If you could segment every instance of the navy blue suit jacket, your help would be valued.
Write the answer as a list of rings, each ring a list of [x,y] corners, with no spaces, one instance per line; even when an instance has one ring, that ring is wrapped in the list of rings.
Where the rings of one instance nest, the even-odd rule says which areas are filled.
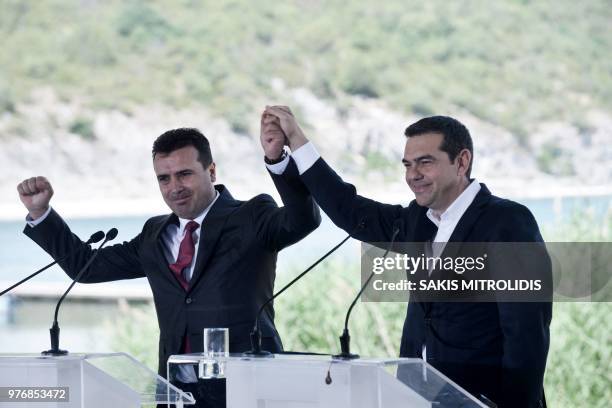
[[[538,407],[543,397],[543,379],[549,343],[549,329],[552,313],[551,302],[528,303],[422,302],[411,300],[408,304],[407,314],[403,329],[400,350],[400,357],[421,357],[424,345],[427,350],[427,361],[476,396],[484,395],[501,406],[516,407]],[[396,241],[411,242],[424,242],[433,239],[438,228],[426,216],[427,209],[413,201],[406,207],[381,203],[358,195],[354,186],[345,182],[320,158],[312,167],[302,174],[302,179],[314,198],[323,210],[337,226],[349,232],[356,231],[353,238],[368,242],[390,242],[397,220],[402,225]],[[520,204],[493,196],[484,184],[458,224],[448,242],[543,242],[537,224],[529,209]],[[364,219],[365,227],[356,228]]]

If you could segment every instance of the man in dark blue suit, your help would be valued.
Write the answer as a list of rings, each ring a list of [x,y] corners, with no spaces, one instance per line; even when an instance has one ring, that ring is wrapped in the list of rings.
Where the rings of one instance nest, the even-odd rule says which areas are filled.
[[[473,154],[472,140],[467,128],[453,118],[441,116],[425,118],[409,126],[405,132],[407,138],[402,162],[405,168],[406,181],[416,198],[406,207],[381,203],[358,195],[354,186],[343,181],[320,156],[299,127],[289,108],[281,106],[267,107],[262,116],[262,123],[277,123],[282,129],[304,183],[316,201],[335,224],[346,231],[356,232],[354,237],[365,242],[389,242],[399,221],[401,226],[397,241],[412,242],[432,241],[443,247],[449,242],[499,243],[504,242],[543,242],[538,226],[530,211],[523,205],[492,195],[485,185],[470,178]],[[533,302],[435,302],[410,299],[400,345],[400,357],[421,357],[476,396],[504,407],[544,407],[543,379],[549,343],[549,329],[552,313],[551,301]],[[546,254],[539,264],[549,271],[550,265]],[[499,258],[498,263],[502,269],[507,259]],[[365,227],[358,229],[357,225],[365,219]]]
[[[224,327],[229,329],[229,352],[243,352],[251,349],[250,332],[258,310],[273,294],[277,256],[279,251],[299,241],[316,228],[320,222],[319,210],[300,180],[294,163],[290,161],[284,175],[272,175],[272,179],[284,203],[280,208],[268,194],[260,194],[246,201],[235,200],[224,185],[215,184],[217,167],[213,159],[208,139],[196,129],[180,128],[163,133],[153,144],[153,166],[162,197],[173,213],[153,217],[146,221],[140,234],[128,242],[103,248],[79,282],[90,283],[146,277],[152,290],[160,330],[159,349],[159,374],[165,377],[167,360],[171,354],[203,352],[203,327]],[[23,232],[56,259],[76,250],[76,254],[58,263],[72,279],[91,257],[94,251],[77,237],[50,204],[54,190],[45,177],[31,177],[18,185],[19,196],[28,211],[28,223]],[[225,380],[206,380],[189,390],[194,392],[199,407],[225,407]],[[260,320],[263,347],[274,352],[282,352],[282,343],[274,324],[274,308],[271,302],[264,310]],[[283,146],[261,141],[268,161],[281,160]]]

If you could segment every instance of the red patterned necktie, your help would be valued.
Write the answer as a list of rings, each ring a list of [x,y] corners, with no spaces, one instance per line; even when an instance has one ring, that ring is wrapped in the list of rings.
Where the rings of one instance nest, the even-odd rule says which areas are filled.
[[[191,264],[195,253],[195,245],[193,239],[193,233],[200,225],[194,221],[189,221],[185,227],[185,234],[179,248],[179,253],[176,262],[169,265],[170,268],[173,272],[184,289],[187,290],[189,286],[188,282],[182,274],[182,271]]]
[[[179,253],[176,262],[169,265],[170,268],[177,278],[182,287],[187,291],[189,286],[188,282],[182,274],[182,271],[191,264],[195,253],[195,245],[193,239],[193,233],[200,225],[194,221],[189,221],[185,227],[185,234],[179,248]],[[189,336],[185,333],[182,346],[184,353],[190,353],[191,351]]]

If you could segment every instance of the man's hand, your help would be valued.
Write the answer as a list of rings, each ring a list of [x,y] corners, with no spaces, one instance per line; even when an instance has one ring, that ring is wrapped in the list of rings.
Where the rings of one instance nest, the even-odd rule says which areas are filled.
[[[50,201],[53,194],[53,190],[51,185],[45,177],[40,176],[27,179],[21,182],[17,187],[20,199],[28,211],[31,218],[35,220],[43,215],[48,210]]]
[[[286,140],[285,134],[283,132],[280,127],[279,120],[276,116],[264,112],[261,117],[260,130],[260,141],[267,159],[273,161],[277,160],[281,157]]]
[[[298,148],[307,143],[308,141],[303,132],[298,125],[289,107],[285,106],[267,106],[264,112],[264,115],[271,115],[277,118],[280,128],[286,137],[288,144],[292,151],[294,151]]]

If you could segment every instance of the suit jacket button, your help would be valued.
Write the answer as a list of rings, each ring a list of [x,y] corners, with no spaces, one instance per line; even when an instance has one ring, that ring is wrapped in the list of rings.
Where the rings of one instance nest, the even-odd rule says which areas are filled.
[[[186,304],[191,304],[193,300],[192,299],[191,297],[187,297],[185,301]]]

